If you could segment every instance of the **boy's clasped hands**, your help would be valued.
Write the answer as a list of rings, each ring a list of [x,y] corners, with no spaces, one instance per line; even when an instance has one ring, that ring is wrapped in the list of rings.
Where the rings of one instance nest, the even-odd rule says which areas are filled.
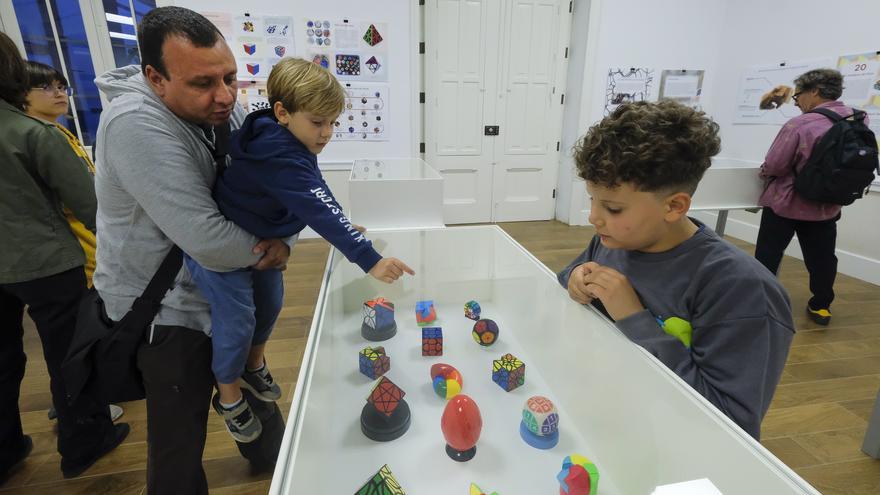
[[[568,285],[568,292],[571,298],[580,304],[589,304],[597,297],[602,303],[609,315],[616,321],[626,318],[645,309],[638,296],[627,278],[619,272],[609,267],[600,265],[595,262],[587,262],[574,268],[571,273]]]

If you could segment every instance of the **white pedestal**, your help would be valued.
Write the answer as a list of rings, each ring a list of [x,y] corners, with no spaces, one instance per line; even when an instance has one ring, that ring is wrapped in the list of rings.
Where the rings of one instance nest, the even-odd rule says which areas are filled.
[[[438,228],[444,227],[442,203],[443,193],[443,177],[420,158],[402,159],[355,160],[349,180],[349,197],[352,222],[365,227],[370,231],[383,230]]]

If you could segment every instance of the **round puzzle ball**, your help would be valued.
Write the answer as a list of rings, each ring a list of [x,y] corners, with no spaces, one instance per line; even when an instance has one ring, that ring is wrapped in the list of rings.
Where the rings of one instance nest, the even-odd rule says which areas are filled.
[[[480,319],[473,325],[472,336],[476,342],[482,346],[491,346],[497,341],[499,332],[499,327],[492,319]]]
[[[473,320],[479,320],[481,312],[481,308],[478,302],[472,300],[465,303],[464,308],[464,313],[466,318]]]
[[[558,423],[559,419],[557,410],[554,404],[548,398],[541,396],[533,396],[526,401],[522,411],[522,421],[529,431],[538,436],[546,436],[551,435],[558,430]]]
[[[462,378],[460,372],[452,366],[441,363],[437,363],[432,366],[430,372],[432,379],[432,385],[434,390],[437,395],[447,400],[457,395],[461,392],[463,384]]]

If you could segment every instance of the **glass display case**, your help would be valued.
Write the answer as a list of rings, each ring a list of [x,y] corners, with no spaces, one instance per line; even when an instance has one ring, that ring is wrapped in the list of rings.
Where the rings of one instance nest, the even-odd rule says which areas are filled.
[[[398,158],[386,159],[355,160],[351,172],[349,183],[349,204],[352,222],[364,226],[370,230],[432,228],[443,226],[443,177],[420,158]]]
[[[386,463],[406,493],[421,495],[467,494],[470,482],[503,495],[559,493],[557,475],[566,456],[577,453],[589,458],[600,471],[598,494],[649,494],[656,486],[707,477],[723,494],[817,494],[815,490],[648,353],[632,343],[598,312],[573,302],[548,269],[496,225],[373,233],[371,237],[383,255],[401,258],[417,272],[389,286],[366,276],[334,250],[328,261],[270,493],[278,495],[309,494],[353,494]],[[413,416],[410,428],[401,438],[388,442],[374,442],[361,433],[359,416],[374,382],[358,371],[358,354],[365,346],[383,345],[392,363],[386,376],[403,389]],[[433,392],[429,370],[436,362],[455,366],[463,376],[462,392],[476,401],[484,422],[474,458],[466,463],[449,459],[440,425],[446,401]],[[528,398],[537,394],[551,399],[558,409],[560,440],[554,448],[541,451],[526,444],[519,434],[522,407]],[[379,296],[394,302],[397,335],[377,344],[361,338],[362,303]],[[415,315],[416,301],[433,300],[443,337],[443,356],[422,357],[420,332]],[[525,384],[507,393],[492,380],[492,361],[509,352],[525,363]],[[479,346],[471,336],[474,321],[465,318],[464,304],[472,299],[480,304],[482,318],[494,319],[500,329],[496,343],[488,347]]]

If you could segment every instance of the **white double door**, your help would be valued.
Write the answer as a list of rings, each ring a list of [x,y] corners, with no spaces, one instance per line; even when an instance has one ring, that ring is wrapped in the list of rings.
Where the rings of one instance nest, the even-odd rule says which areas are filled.
[[[444,176],[444,220],[448,224],[552,219],[555,211],[555,191],[560,153],[557,146],[561,136],[562,96],[567,64],[565,53],[570,27],[569,1],[565,0],[428,0],[425,11],[426,49],[425,69],[426,91],[425,112],[426,160]],[[495,136],[487,126],[497,126]]]

